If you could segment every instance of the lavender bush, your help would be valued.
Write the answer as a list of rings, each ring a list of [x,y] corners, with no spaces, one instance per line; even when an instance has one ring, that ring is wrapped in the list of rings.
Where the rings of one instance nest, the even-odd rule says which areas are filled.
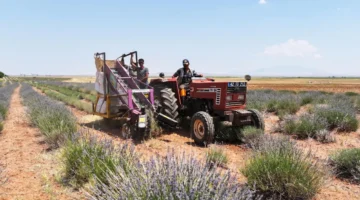
[[[8,109],[11,96],[14,90],[18,85],[19,84],[10,84],[5,86],[1,88],[0,89],[0,132],[3,128],[3,121],[6,117],[7,111]]]
[[[137,160],[137,156],[134,150],[133,146],[129,146],[125,144],[122,144],[115,147],[110,140],[100,140],[93,136],[81,136],[75,133],[67,142],[62,155],[62,159],[64,166],[64,175],[63,177],[65,182],[77,188],[82,186],[86,183],[90,181],[95,177],[99,180],[105,183],[109,183],[106,179],[106,174],[115,171],[115,166],[120,167],[127,173],[135,168],[134,164]]]
[[[294,134],[296,135],[298,139],[305,139],[309,137],[313,137],[312,138],[316,137],[316,133],[321,130],[326,129],[327,125],[327,121],[322,118],[315,115],[308,114],[304,114],[297,119],[296,118],[288,119],[285,122],[283,132],[287,134]]]
[[[40,129],[41,133],[45,136],[45,140],[52,148],[56,148],[65,141],[66,136],[76,132],[77,128],[76,119],[70,111],[62,104],[58,102],[54,101],[47,97],[39,94],[33,90],[31,86],[27,84],[23,84],[20,91],[23,98],[23,103],[27,109],[27,113],[32,123]]]
[[[288,137],[276,137],[268,135],[264,135],[253,145],[255,152],[253,156],[241,171],[247,177],[249,185],[256,185],[252,188],[265,196],[269,196],[278,199],[311,199],[319,190],[323,183],[325,175],[322,165],[313,162],[312,156],[309,154],[305,154],[299,149],[295,145]]]
[[[211,168],[195,159],[192,155],[176,154],[172,151],[169,151],[165,158],[159,156],[153,157],[149,161],[137,162],[137,168],[126,172],[121,166],[117,167],[115,171],[108,174],[106,179],[108,184],[98,179],[94,185],[88,191],[89,199],[164,199],[216,199],[232,199],[236,200],[247,199],[260,199],[261,197],[256,195],[255,192],[239,184],[233,176],[228,172],[219,171],[215,168]]]
[[[330,154],[329,164],[333,166],[335,170],[334,171],[336,176],[354,181],[355,182],[360,183],[360,148],[354,148],[350,149],[347,149],[341,150],[331,155]]]

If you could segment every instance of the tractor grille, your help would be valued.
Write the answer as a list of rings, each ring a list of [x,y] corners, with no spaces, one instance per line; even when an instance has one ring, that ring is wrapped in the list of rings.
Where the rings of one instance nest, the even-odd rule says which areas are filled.
[[[228,87],[227,89],[227,93],[246,93],[247,89],[246,87]]]
[[[243,101],[237,101],[235,102],[228,102],[226,103],[226,107],[240,106],[245,104],[244,103]]]

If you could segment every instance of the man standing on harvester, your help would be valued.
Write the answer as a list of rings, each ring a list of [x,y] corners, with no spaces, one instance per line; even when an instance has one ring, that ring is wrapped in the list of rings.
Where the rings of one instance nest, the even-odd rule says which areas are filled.
[[[148,82],[149,72],[148,68],[144,66],[144,59],[140,58],[142,59],[139,59],[139,67],[137,69],[137,79],[141,82],[145,84],[140,84],[140,88],[143,89],[147,88]]]
[[[145,84],[140,84],[139,88],[143,89],[147,88],[148,82],[149,70],[144,65],[144,59],[139,59],[139,66],[141,67],[137,67],[137,63],[133,61],[133,53],[131,53],[130,62],[130,66],[126,65],[124,62],[124,58],[122,58],[120,62],[121,62],[122,66],[124,66],[128,71],[130,76],[134,78],[136,78],[141,82]]]

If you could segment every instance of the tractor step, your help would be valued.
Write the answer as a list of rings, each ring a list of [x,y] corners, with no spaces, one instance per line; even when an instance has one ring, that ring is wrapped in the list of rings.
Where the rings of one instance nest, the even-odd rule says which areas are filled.
[[[178,125],[178,121],[175,120],[161,113],[158,113],[157,118],[157,120],[169,125],[173,127],[176,127]]]

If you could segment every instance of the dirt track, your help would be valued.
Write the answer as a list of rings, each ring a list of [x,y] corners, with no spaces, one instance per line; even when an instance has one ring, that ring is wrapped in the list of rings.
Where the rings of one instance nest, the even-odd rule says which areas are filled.
[[[64,190],[64,188],[55,183],[55,176],[57,172],[59,164],[55,156],[56,152],[46,152],[47,146],[43,141],[42,143],[41,135],[38,129],[31,126],[26,117],[24,107],[21,103],[20,93],[20,86],[15,91],[11,98],[9,110],[7,118],[5,122],[4,129],[0,137],[0,145],[1,165],[6,167],[4,174],[8,179],[6,183],[0,186],[0,200],[11,199],[27,200],[32,199],[74,199],[75,196]]]

